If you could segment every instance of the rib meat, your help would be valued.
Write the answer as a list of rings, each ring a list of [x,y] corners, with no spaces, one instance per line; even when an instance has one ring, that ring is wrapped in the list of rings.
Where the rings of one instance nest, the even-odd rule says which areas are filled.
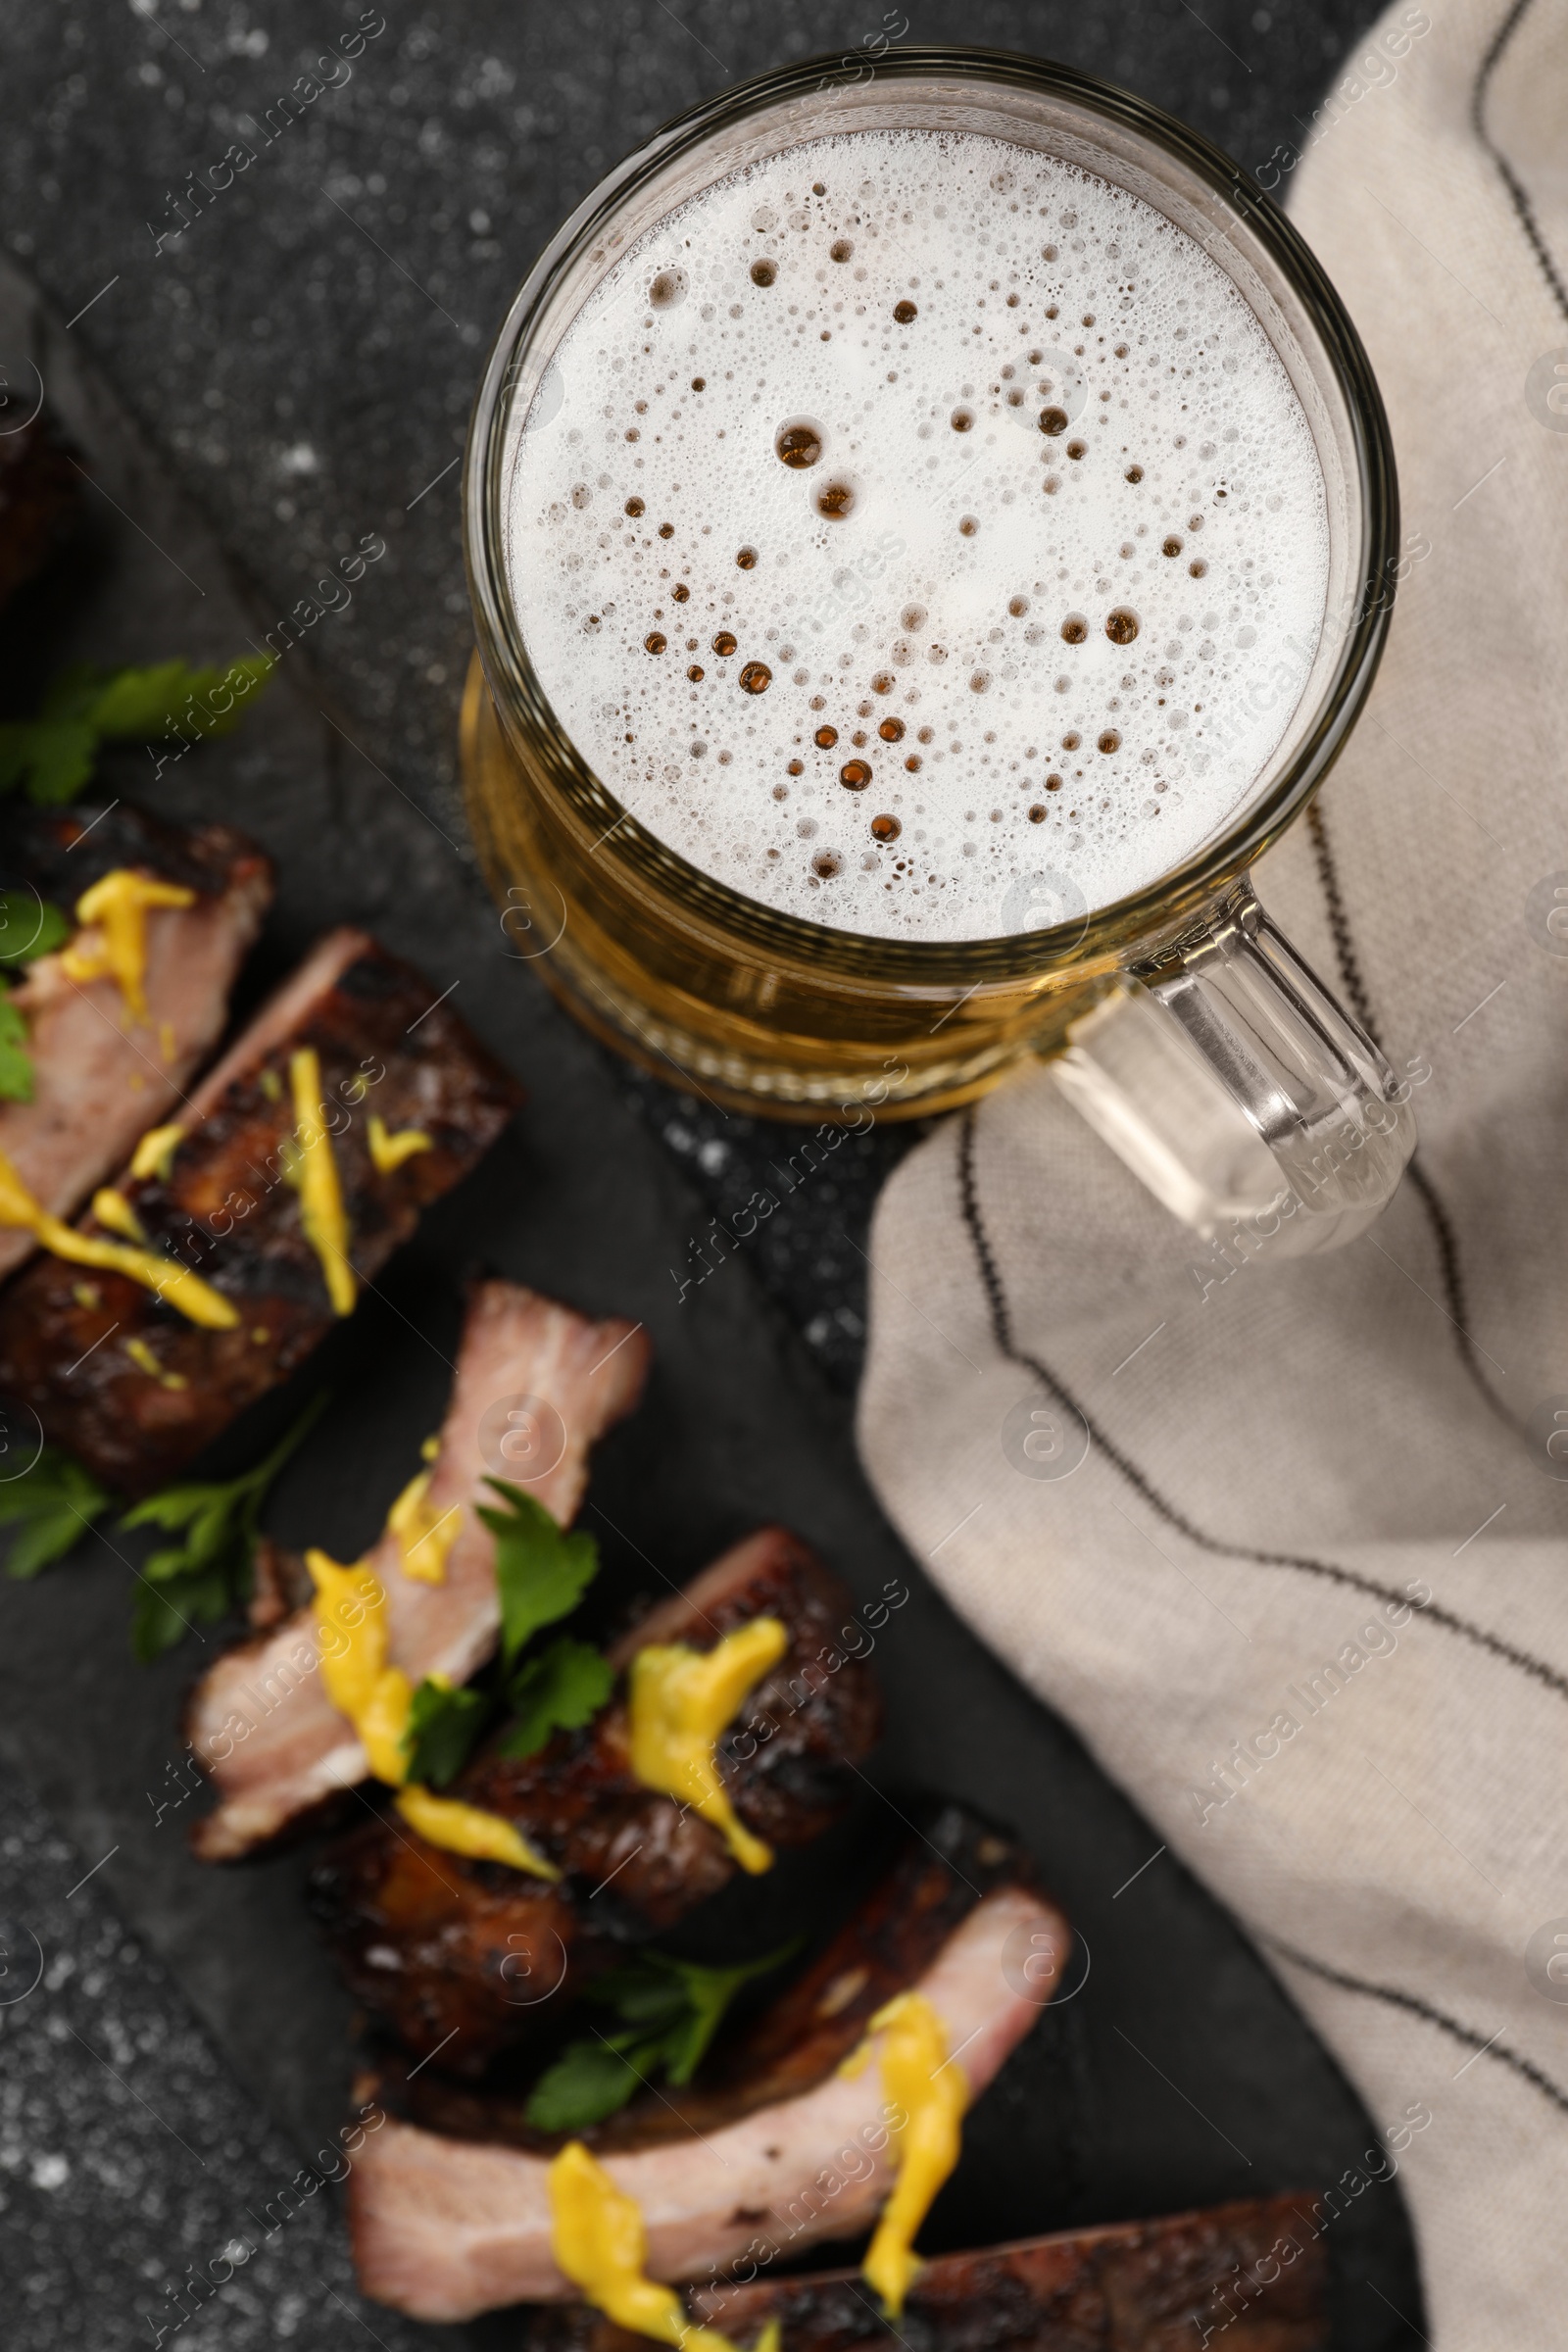
[[[736,1867],[718,1831],[631,1776],[625,1704],[617,1696],[583,1731],[559,1733],[529,1760],[480,1757],[459,1777],[450,1792],[512,1821],[567,1875],[563,1888],[431,1848],[404,1828],[367,1821],[327,1855],[314,1876],[314,1901],[352,1991],[416,2058],[447,2044],[446,2068],[472,2075],[539,2021],[538,1997],[614,1958],[614,1938],[665,1929],[733,1877]],[[719,1746],[721,1769],[742,1823],[772,1845],[799,1846],[816,1838],[849,1803],[857,1765],[880,1734],[880,1699],[869,1664],[843,1656],[833,1645],[851,1608],[850,1594],[801,1542],[772,1528],[748,1539],[640,1623],[611,1655],[621,1668],[649,1642],[682,1642],[705,1650],[733,1628],[768,1613],[790,1630],[790,1647],[750,1698],[742,1720]]]
[[[704,2065],[701,2083],[674,2094],[644,2096],[580,2135],[599,2150],[625,2151],[661,2143],[672,2131],[672,2116],[708,2133],[762,2106],[786,2102],[816,2086],[856,2045],[872,2014],[933,1962],[943,1945],[987,1891],[1028,1883],[1029,1874],[1012,1842],[956,1805],[937,1809],[815,1962],[742,2032],[724,2035]],[[449,2054],[439,2069],[399,2056],[381,2061],[381,2089],[402,2119],[456,2139],[488,2141],[534,2153],[553,2153],[561,2140],[528,2126],[511,2082],[467,2083],[453,2080]]]
[[[70,911],[84,891],[111,869],[131,866],[193,889],[199,894],[191,907],[153,909],[147,920],[147,1024],[132,1022],[114,979],[68,979],[57,953],[33,961],[9,1001],[24,1017],[34,1071],[34,1100],[0,1103],[0,1147],[29,1191],[54,1215],[68,1217],[124,1159],[143,1131],[170,1119],[193,1071],[216,1046],[225,1021],[230,988],[272,896],[270,861],[242,835],[219,824],[179,833],[122,802],[107,812],[7,806],[0,813],[0,882]],[[0,1278],[21,1264],[37,1247],[29,1233],[0,1227]]]
[[[951,1810],[794,1988],[738,2042],[705,2088],[646,2099],[583,2135],[620,2187],[636,2198],[647,2224],[649,2276],[673,2281],[704,2275],[750,2255],[760,2236],[781,2252],[857,2234],[870,2224],[892,2186],[899,2143],[888,2135],[878,2066],[846,2077],[837,2070],[884,1999],[906,1986],[925,1993],[942,2018],[972,2100],[988,2085],[1059,1982],[1070,1940],[1065,1921],[1034,1888],[1008,1843]],[[349,2185],[350,2228],[363,2289],[416,2319],[457,2322],[513,2302],[568,2299],[573,2292],[554,2262],[547,2174],[554,2141],[508,2145],[500,2136],[460,2138],[389,2112],[360,2152]],[[482,2095],[446,2090],[445,2125],[479,2119]],[[392,2106],[398,2087],[390,2081],[360,2085]]]
[[[1169,2352],[1212,2339],[1230,2352],[1327,2352],[1326,2261],[1301,2198],[1285,2195],[1142,2222],[1070,2231],[931,2260],[918,2275],[896,2330],[881,2319],[858,2273],[840,2272],[743,2285],[692,2288],[684,2297],[691,2319],[750,2345],[769,2320],[780,2324],[780,2352],[888,2352],[912,2343],[923,2352]],[[540,2312],[528,2333],[528,2352],[635,2352],[646,2343],[586,2305]]]
[[[427,1496],[432,1511],[492,1499],[483,1484],[500,1458],[480,1441],[483,1417],[498,1400],[527,1396],[553,1408],[562,1425],[563,1451],[554,1465],[527,1484],[530,1492],[564,1525],[582,1500],[591,1445],[636,1404],[647,1369],[648,1344],[640,1329],[617,1318],[595,1322],[520,1287],[493,1280],[478,1286],[470,1302],[452,1397]],[[332,1795],[367,1777],[367,1758],[349,1723],[329,1704],[318,1677],[314,1606],[306,1605],[273,1631],[229,1650],[197,1686],[186,1724],[192,1747],[219,1787],[220,1805],[192,1830],[193,1848],[205,1860],[235,1860],[273,1838]],[[491,1536],[466,1507],[440,1585],[416,1582],[403,1572],[397,1539],[385,1536],[368,1556],[388,1595],[389,1660],[416,1681],[437,1671],[463,1683],[492,1650],[500,1624]]]
[[[42,1255],[0,1301],[0,1388],[34,1408],[49,1439],[66,1446],[109,1485],[133,1494],[166,1482],[251,1402],[294,1370],[333,1325],[323,1267],[302,1229],[300,1196],[286,1180],[285,1159],[296,1128],[288,1066],[297,1048],[316,1049],[349,1227],[353,1270],[368,1281],[412,1234],[423,1209],[460,1180],[493,1143],[520,1101],[520,1091],[446,1004],[432,1006],[430,983],[356,930],[324,937],[176,1114],[182,1137],[165,1177],[121,1175],[117,1183],[155,1248],[177,1256],[236,1304],[240,1322],[221,1332],[199,1327],[126,1276],[105,1272],[84,1283],[81,1267]],[[387,1173],[377,1170],[367,1140],[372,1114],[391,1131],[421,1129],[433,1143]]]

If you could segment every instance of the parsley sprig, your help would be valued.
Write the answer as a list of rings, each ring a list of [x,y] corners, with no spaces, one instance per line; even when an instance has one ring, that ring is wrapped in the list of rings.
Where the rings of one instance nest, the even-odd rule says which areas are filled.
[[[24,1017],[9,998],[14,974],[38,957],[62,945],[71,935],[72,924],[61,908],[25,890],[4,890],[0,892],[0,1100],[31,1102],[34,1092],[34,1066],[26,1045],[28,1035]]]
[[[564,1533],[544,1505],[515,1486],[492,1477],[484,1483],[503,1498],[506,1507],[480,1506],[477,1515],[495,1538],[495,1565],[502,1619],[502,1652],[508,1669],[534,1633],[571,1613],[598,1571],[598,1548],[593,1536],[583,1532]]]
[[[73,925],[63,909],[29,890],[0,890],[0,964],[12,968],[23,967],[63,945],[71,935]]]
[[[477,1515],[495,1538],[495,1567],[502,1618],[501,1670],[490,1690],[455,1689],[429,1677],[416,1690],[405,1743],[411,1778],[438,1788],[449,1786],[500,1710],[510,1717],[496,1746],[500,1754],[518,1759],[537,1752],[557,1728],[578,1729],[590,1721],[611,1694],[614,1676],[606,1658],[589,1645],[564,1635],[537,1653],[522,1655],[535,1635],[572,1613],[599,1570],[598,1546],[591,1534],[564,1531],[548,1510],[520,1488],[493,1478],[485,1481],[505,1506],[480,1505]]]
[[[533,1659],[524,1661],[507,1688],[512,1719],[498,1740],[498,1752],[510,1758],[526,1759],[544,1746],[555,1729],[578,1729],[586,1725],[607,1701],[613,1686],[613,1671],[601,1652],[569,1637],[561,1638]]]
[[[447,1787],[466,1763],[492,1710],[484,1690],[453,1687],[445,1677],[425,1677],[414,1693],[403,1743],[410,1780],[438,1789]]]
[[[144,1498],[120,1518],[123,1531],[151,1525],[182,1539],[155,1550],[143,1564],[132,1623],[132,1648],[139,1661],[148,1662],[175,1643],[192,1620],[216,1623],[230,1611],[246,1589],[260,1532],[259,1513],[268,1491],[327,1401],[325,1391],[319,1392],[274,1448],[249,1470],[231,1480],[170,1486]]]
[[[65,1555],[112,1505],[112,1497],[83,1466],[61,1448],[45,1446],[30,1469],[0,1486],[0,1526],[20,1526],[21,1531],[12,1541],[6,1561],[7,1573],[14,1579],[30,1579]]]
[[[232,1480],[170,1486],[145,1498],[119,1516],[122,1531],[153,1525],[181,1540],[157,1548],[142,1566],[132,1622],[132,1649],[139,1660],[147,1663],[176,1642],[194,1620],[212,1624],[226,1614],[246,1595],[258,1539],[260,1509],[274,1480],[328,1399],[322,1391],[267,1456]],[[61,1448],[46,1445],[27,1472],[0,1485],[0,1526],[18,1526],[5,1564],[11,1578],[29,1579],[68,1553],[84,1533],[116,1507],[116,1499],[85,1467]]]
[[[736,1992],[743,1984],[779,1967],[797,1948],[795,1942],[759,1959],[720,1969],[648,1950],[592,1982],[583,1998],[613,2010],[620,2022],[615,2031],[575,2039],[538,2079],[525,2107],[526,2121],[536,2129],[557,2133],[583,2130],[614,2113],[658,2074],[675,2088],[690,2083]]]
[[[27,1102],[32,1101],[35,1089],[35,1069],[28,1048],[28,1033],[23,1014],[10,1000],[10,981],[0,975],[0,1100]]]
[[[175,734],[213,736],[228,732],[273,665],[270,656],[244,655],[222,669],[193,666],[181,661],[105,671],[74,664],[52,681],[34,719],[0,723],[0,793],[22,785],[35,805],[56,807],[70,800],[92,776],[101,745],[109,741],[149,742]],[[221,689],[229,698],[227,710],[216,710],[212,698]]]

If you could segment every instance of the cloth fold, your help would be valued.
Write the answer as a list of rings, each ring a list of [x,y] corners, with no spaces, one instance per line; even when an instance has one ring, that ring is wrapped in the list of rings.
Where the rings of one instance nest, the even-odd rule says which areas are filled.
[[[1356,2084],[1409,2194],[1439,2352],[1544,2352],[1562,2341],[1559,2219],[1568,2196],[1568,9],[1561,0],[1434,0],[1390,11],[1349,62],[1298,160],[1277,153],[1272,173],[1368,343],[1400,464],[1405,564],[1384,664],[1366,711],[1315,809],[1256,869],[1259,895],[1320,973],[1369,1024],[1411,1087],[1422,1138],[1414,1170],[1374,1231],[1333,1257],[1271,1263],[1267,1243],[1203,1244],[1173,1222],[1081,1123],[1042,1067],[937,1131],[894,1175],[874,1224],[871,1348],[858,1412],[863,1458],[887,1511],[967,1619],[1026,1682],[1070,1719],[1168,1842],[1241,1918]]]

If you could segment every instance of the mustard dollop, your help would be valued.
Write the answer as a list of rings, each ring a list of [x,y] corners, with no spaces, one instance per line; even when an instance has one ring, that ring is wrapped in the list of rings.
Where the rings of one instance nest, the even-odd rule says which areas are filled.
[[[92,1215],[106,1229],[139,1245],[145,1244],[146,1234],[130,1203],[121,1192],[104,1186],[93,1195],[91,1205]]]
[[[407,1770],[402,1744],[414,1693],[408,1675],[387,1663],[388,1630],[384,1588],[366,1561],[344,1566],[314,1546],[304,1555],[321,1606],[318,1616],[318,1647],[323,1685],[334,1707],[355,1726],[374,1776],[392,1787],[402,1786]]]
[[[368,1123],[368,1143],[372,1161],[379,1174],[394,1173],[408,1158],[434,1149],[433,1139],[422,1129],[411,1128],[389,1133],[381,1117],[372,1114]]]
[[[289,1173],[299,1193],[301,1221],[307,1239],[318,1257],[334,1312],[341,1317],[353,1312],[359,1285],[349,1258],[350,1236],[340,1178],[322,1107],[319,1057],[315,1048],[302,1048],[291,1054],[289,1071],[295,1115],[298,1155]]]
[[[428,1841],[471,1859],[495,1861],[551,1882],[560,1881],[562,1873],[502,1817],[456,1799],[441,1797],[423,1787],[413,1783],[402,1789],[396,1801],[398,1811]]]
[[[123,1343],[126,1355],[145,1375],[158,1381],[160,1386],[171,1392],[182,1392],[190,1385],[184,1375],[167,1370],[148,1344],[138,1337],[131,1337]]]
[[[0,1226],[29,1231],[47,1251],[66,1261],[119,1272],[152,1292],[201,1328],[231,1329],[240,1319],[231,1302],[186,1267],[150,1250],[80,1233],[43,1209],[27,1189],[8,1157],[0,1152]]]
[[[469,1858],[496,1861],[551,1881],[562,1874],[504,1818],[409,1783],[406,1740],[415,1692],[408,1675],[386,1662],[389,1637],[385,1588],[366,1561],[344,1566],[317,1547],[304,1555],[318,1597],[318,1645],[324,1688],[333,1706],[354,1725],[374,1778],[399,1790],[398,1811],[429,1842]]]
[[[896,2180],[863,2262],[861,2271],[895,2319],[921,2266],[912,2242],[939,2191],[955,2168],[960,2151],[962,2119],[968,2102],[968,2081],[949,2051],[946,2025],[926,1995],[908,1990],[886,2004],[870,2021],[870,2035],[883,2034],[879,2073],[888,2104],[905,2117],[896,2130],[899,2153]],[[870,2050],[869,2039],[840,2071],[858,2072]]]
[[[636,1654],[630,1670],[628,1697],[631,1770],[644,1785],[675,1797],[720,1831],[738,1866],[753,1876],[768,1870],[774,1858],[771,1849],[740,1823],[718,1770],[715,1744],[753,1688],[788,1649],[788,1631],[777,1618],[760,1617],[722,1638],[708,1653],[678,1644],[648,1646]]]
[[[735,2352],[735,2347],[719,2332],[691,2324],[675,2291],[646,2277],[647,2231],[637,2200],[621,2190],[580,2140],[572,2140],[552,2162],[548,2176],[554,2255],[561,2272],[578,2287],[589,2302],[624,2328],[690,2352]]]
[[[107,975],[115,979],[131,1019],[144,1023],[148,1017],[145,990],[147,913],[154,908],[181,908],[195,904],[195,891],[124,868],[110,871],[80,896],[75,906],[76,919],[84,928],[62,954],[62,968],[73,980],[87,981]]]
[[[146,1130],[138,1141],[132,1155],[129,1172],[132,1178],[139,1181],[155,1175],[161,1182],[167,1182],[175,1151],[185,1135],[185,1129],[178,1121]]]
[[[434,1469],[426,1468],[412,1478],[395,1500],[387,1516],[387,1528],[400,1542],[404,1574],[416,1580],[440,1585],[445,1579],[448,1557],[462,1523],[462,1504],[453,1504],[444,1512],[436,1512],[426,1499]]]

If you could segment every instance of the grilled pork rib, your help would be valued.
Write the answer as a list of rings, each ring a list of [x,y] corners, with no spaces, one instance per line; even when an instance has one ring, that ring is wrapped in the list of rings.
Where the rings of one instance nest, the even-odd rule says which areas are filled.
[[[430,1848],[404,1826],[368,1821],[330,1851],[315,1874],[312,1895],[350,1988],[416,2058],[448,2044],[446,2067],[471,2075],[539,2021],[536,2001],[615,1957],[614,1936],[663,1930],[730,1880],[737,1868],[718,1831],[631,1776],[624,1698],[616,1697],[582,1731],[561,1733],[526,1762],[483,1756],[466,1767],[448,1793],[509,1819],[567,1876],[562,1888]],[[705,1651],[726,1633],[763,1614],[782,1619],[791,1646],[755,1691],[719,1753],[724,1779],[743,1825],[773,1846],[800,1846],[821,1834],[851,1799],[855,1767],[876,1742],[881,1705],[870,1668],[834,1648],[851,1607],[850,1594],[802,1543],[774,1528],[748,1539],[647,1618],[611,1654],[621,1668],[648,1642],[679,1642]]]
[[[200,1327],[128,1278],[40,1257],[0,1301],[0,1389],[32,1406],[50,1440],[65,1446],[109,1485],[132,1494],[163,1484],[258,1396],[288,1375],[321,1340],[335,1319],[322,1265],[303,1227],[301,1196],[287,1178],[296,1123],[289,1065],[297,1049],[314,1048],[349,1228],[348,1257],[359,1279],[370,1279],[413,1232],[422,1210],[459,1181],[493,1143],[520,1102],[520,1091],[421,977],[358,931],[340,930],[322,939],[171,1122],[182,1132],[165,1174],[120,1175],[117,1185],[155,1249],[172,1252],[238,1307],[239,1323],[221,1332]],[[367,1141],[372,1115],[391,1132],[419,1130],[431,1144],[383,1173]]]
[[[469,1304],[455,1385],[426,1499],[432,1513],[494,1498],[483,1484],[502,1457],[481,1450],[480,1425],[492,1405],[512,1397],[533,1397],[559,1414],[564,1447],[558,1461],[526,1488],[564,1525],[573,1518],[585,1488],[590,1447],[639,1399],[650,1351],[642,1330],[615,1317],[595,1323],[519,1286],[494,1280],[478,1286]],[[196,1688],[186,1725],[192,1747],[218,1786],[220,1804],[192,1831],[193,1848],[206,1861],[239,1859],[367,1774],[368,1762],[352,1726],[329,1703],[318,1675],[314,1606],[307,1604],[270,1633],[228,1650]],[[434,1672],[465,1682],[494,1647],[500,1621],[491,1536],[466,1507],[440,1585],[417,1582],[404,1574],[397,1538],[385,1535],[368,1557],[385,1590],[390,1633],[388,1659],[417,1681]]]
[[[898,2158],[876,2063],[850,2077],[837,2071],[886,1998],[906,1987],[923,1992],[941,2017],[972,2100],[987,2086],[1059,1983],[1071,1936],[1062,1916],[1036,1891],[1009,1843],[950,1807],[807,1974],[734,2044],[701,2088],[649,2095],[582,2135],[620,2187],[638,2200],[648,2229],[648,2275],[672,2281],[706,2275],[771,2243],[777,2256],[867,2228],[890,2190]],[[554,2262],[548,2168],[559,2141],[525,2132],[514,2111],[457,2085],[427,2086],[426,2071],[362,2082],[358,2094],[394,2110],[366,2140],[348,2186],[351,2232],[363,2291],[417,2319],[456,2322],[514,2302],[568,2299],[573,2292]]]
[[[0,1148],[35,1200],[54,1215],[68,1217],[125,1158],[142,1133],[172,1117],[192,1072],[215,1047],[225,1023],[230,988],[271,899],[270,863],[244,836],[219,824],[179,833],[122,802],[108,812],[6,805],[0,811],[0,883],[28,903],[33,894],[69,914],[84,891],[114,868],[134,867],[197,892],[190,907],[152,909],[147,919],[146,1022],[132,1021],[114,979],[69,979],[57,953],[36,959],[9,1000],[24,1018],[34,1072],[34,1100],[0,1103]],[[30,1232],[0,1227],[0,1278],[21,1265],[36,1247]],[[28,940],[8,935],[28,918],[19,908],[8,923],[7,949],[25,949]]]
[[[922,2268],[896,2328],[882,2319],[858,2273],[841,2272],[740,2285],[690,2288],[684,2298],[691,2319],[751,2345],[769,2320],[780,2324],[780,2352],[890,2352],[911,2343],[924,2352],[1168,2352],[1211,2340],[1227,2352],[1327,2352],[1326,2259],[1302,2196],[1249,2201],[1149,2221],[1057,2233],[1008,2245],[937,2257]],[[647,2343],[586,2305],[540,2310],[526,2333],[527,2352],[636,2352]]]

